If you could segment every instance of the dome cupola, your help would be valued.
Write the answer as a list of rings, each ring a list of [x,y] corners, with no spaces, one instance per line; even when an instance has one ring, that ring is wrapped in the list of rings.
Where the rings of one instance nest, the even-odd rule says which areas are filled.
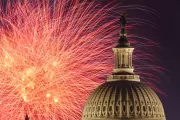
[[[89,97],[85,105],[83,112],[82,120],[166,120],[163,107],[161,102],[159,98],[153,90],[142,82],[140,82],[139,75],[136,75],[133,71],[134,69],[132,63],[132,55],[134,48],[130,46],[130,44],[127,39],[126,36],[127,35],[125,27],[126,27],[126,19],[124,15],[121,15],[120,20],[121,27],[120,38],[117,45],[113,49],[114,55],[115,57],[113,73],[107,78],[107,82],[101,85],[96,89],[95,89]]]

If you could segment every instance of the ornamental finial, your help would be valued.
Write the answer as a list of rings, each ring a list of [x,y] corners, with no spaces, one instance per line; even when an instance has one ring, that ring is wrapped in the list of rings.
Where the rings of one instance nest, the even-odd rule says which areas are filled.
[[[120,23],[121,29],[125,28],[126,24],[126,19],[123,13],[122,15],[121,13],[120,18]]]
[[[27,114],[26,113],[25,120],[29,120],[29,118]]]
[[[120,38],[118,42],[118,43],[115,48],[127,47],[131,47],[129,42],[128,41],[126,37],[127,33],[126,32],[126,26],[127,22],[126,24],[126,18],[124,14],[121,14],[120,17]]]

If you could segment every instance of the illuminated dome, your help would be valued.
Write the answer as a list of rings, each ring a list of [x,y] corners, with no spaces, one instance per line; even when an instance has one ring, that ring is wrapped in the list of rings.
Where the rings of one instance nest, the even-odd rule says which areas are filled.
[[[103,119],[114,120],[135,120],[133,119],[142,120],[165,120],[165,117],[163,107],[158,97],[153,90],[144,84],[140,82],[135,81],[119,80],[121,81],[116,81],[108,82],[98,87],[89,97],[84,109],[83,116],[83,120],[96,120]]]
[[[140,82],[139,75],[136,75],[133,71],[134,69],[132,65],[132,55],[134,48],[132,48],[126,38],[126,33],[125,29],[126,21],[125,17],[122,14],[120,20],[121,26],[120,39],[118,42],[117,46],[113,49],[115,57],[115,63],[112,75],[111,75],[107,78],[107,82],[103,84],[96,89],[94,91],[89,97],[84,108],[83,113],[82,120],[166,120],[163,107],[161,102],[160,100],[154,91],[146,85],[144,83]]]

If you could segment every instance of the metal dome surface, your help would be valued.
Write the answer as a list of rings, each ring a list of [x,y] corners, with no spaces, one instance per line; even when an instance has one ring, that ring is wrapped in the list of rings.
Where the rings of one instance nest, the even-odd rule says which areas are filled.
[[[84,108],[82,120],[165,120],[165,116],[164,111],[162,104],[160,100],[154,91],[146,85],[140,82],[131,81],[123,80],[119,80],[121,81],[117,81],[107,82],[103,84],[96,89],[94,91],[89,97]]]

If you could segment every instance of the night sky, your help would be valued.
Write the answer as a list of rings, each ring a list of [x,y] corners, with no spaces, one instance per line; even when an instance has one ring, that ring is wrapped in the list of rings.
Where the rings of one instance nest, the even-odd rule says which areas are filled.
[[[151,21],[159,25],[160,26],[160,30],[159,30],[155,28],[145,27],[140,29],[143,29],[144,33],[139,33],[137,34],[142,35],[154,40],[155,41],[159,42],[161,45],[161,49],[157,51],[157,54],[160,60],[162,61],[164,65],[168,70],[166,74],[168,78],[162,78],[161,83],[157,85],[160,89],[164,91],[167,95],[167,96],[163,95],[159,95],[160,98],[164,106],[165,111],[167,120],[179,120],[180,118],[180,87],[180,81],[179,77],[180,75],[180,64],[177,62],[180,62],[180,44],[179,46],[180,40],[179,38],[180,34],[179,30],[180,26],[180,7],[177,0],[128,0],[116,0],[118,4],[119,3],[122,3],[122,5],[140,5],[149,7],[157,11],[160,15],[159,17],[158,17],[149,13],[142,13],[142,11],[134,11],[134,14],[132,11],[128,12],[129,16],[130,17],[134,17],[146,19]],[[112,0],[106,0],[103,2],[108,2]]]
[[[164,107],[167,119],[168,120],[178,120],[180,119],[179,114],[180,116],[180,86],[179,88],[180,82],[179,76],[180,74],[180,65],[178,62],[180,61],[180,57],[179,53],[180,49],[179,43],[180,43],[179,35],[180,35],[179,31],[180,25],[180,13],[179,15],[180,8],[178,2],[178,0],[170,0],[172,1],[166,0],[127,0],[123,3],[128,4],[135,4],[144,5],[150,7],[154,9],[160,13],[160,19],[157,19],[156,23],[160,25],[161,30],[160,31],[156,30],[155,31],[160,33],[153,34],[158,38],[158,42],[165,48],[159,52],[163,55],[160,55],[160,57],[161,61],[165,64],[169,71],[166,73],[169,78],[161,81],[161,85],[160,88],[165,91],[165,93],[169,96],[165,96],[161,95],[160,98],[162,100]]]

